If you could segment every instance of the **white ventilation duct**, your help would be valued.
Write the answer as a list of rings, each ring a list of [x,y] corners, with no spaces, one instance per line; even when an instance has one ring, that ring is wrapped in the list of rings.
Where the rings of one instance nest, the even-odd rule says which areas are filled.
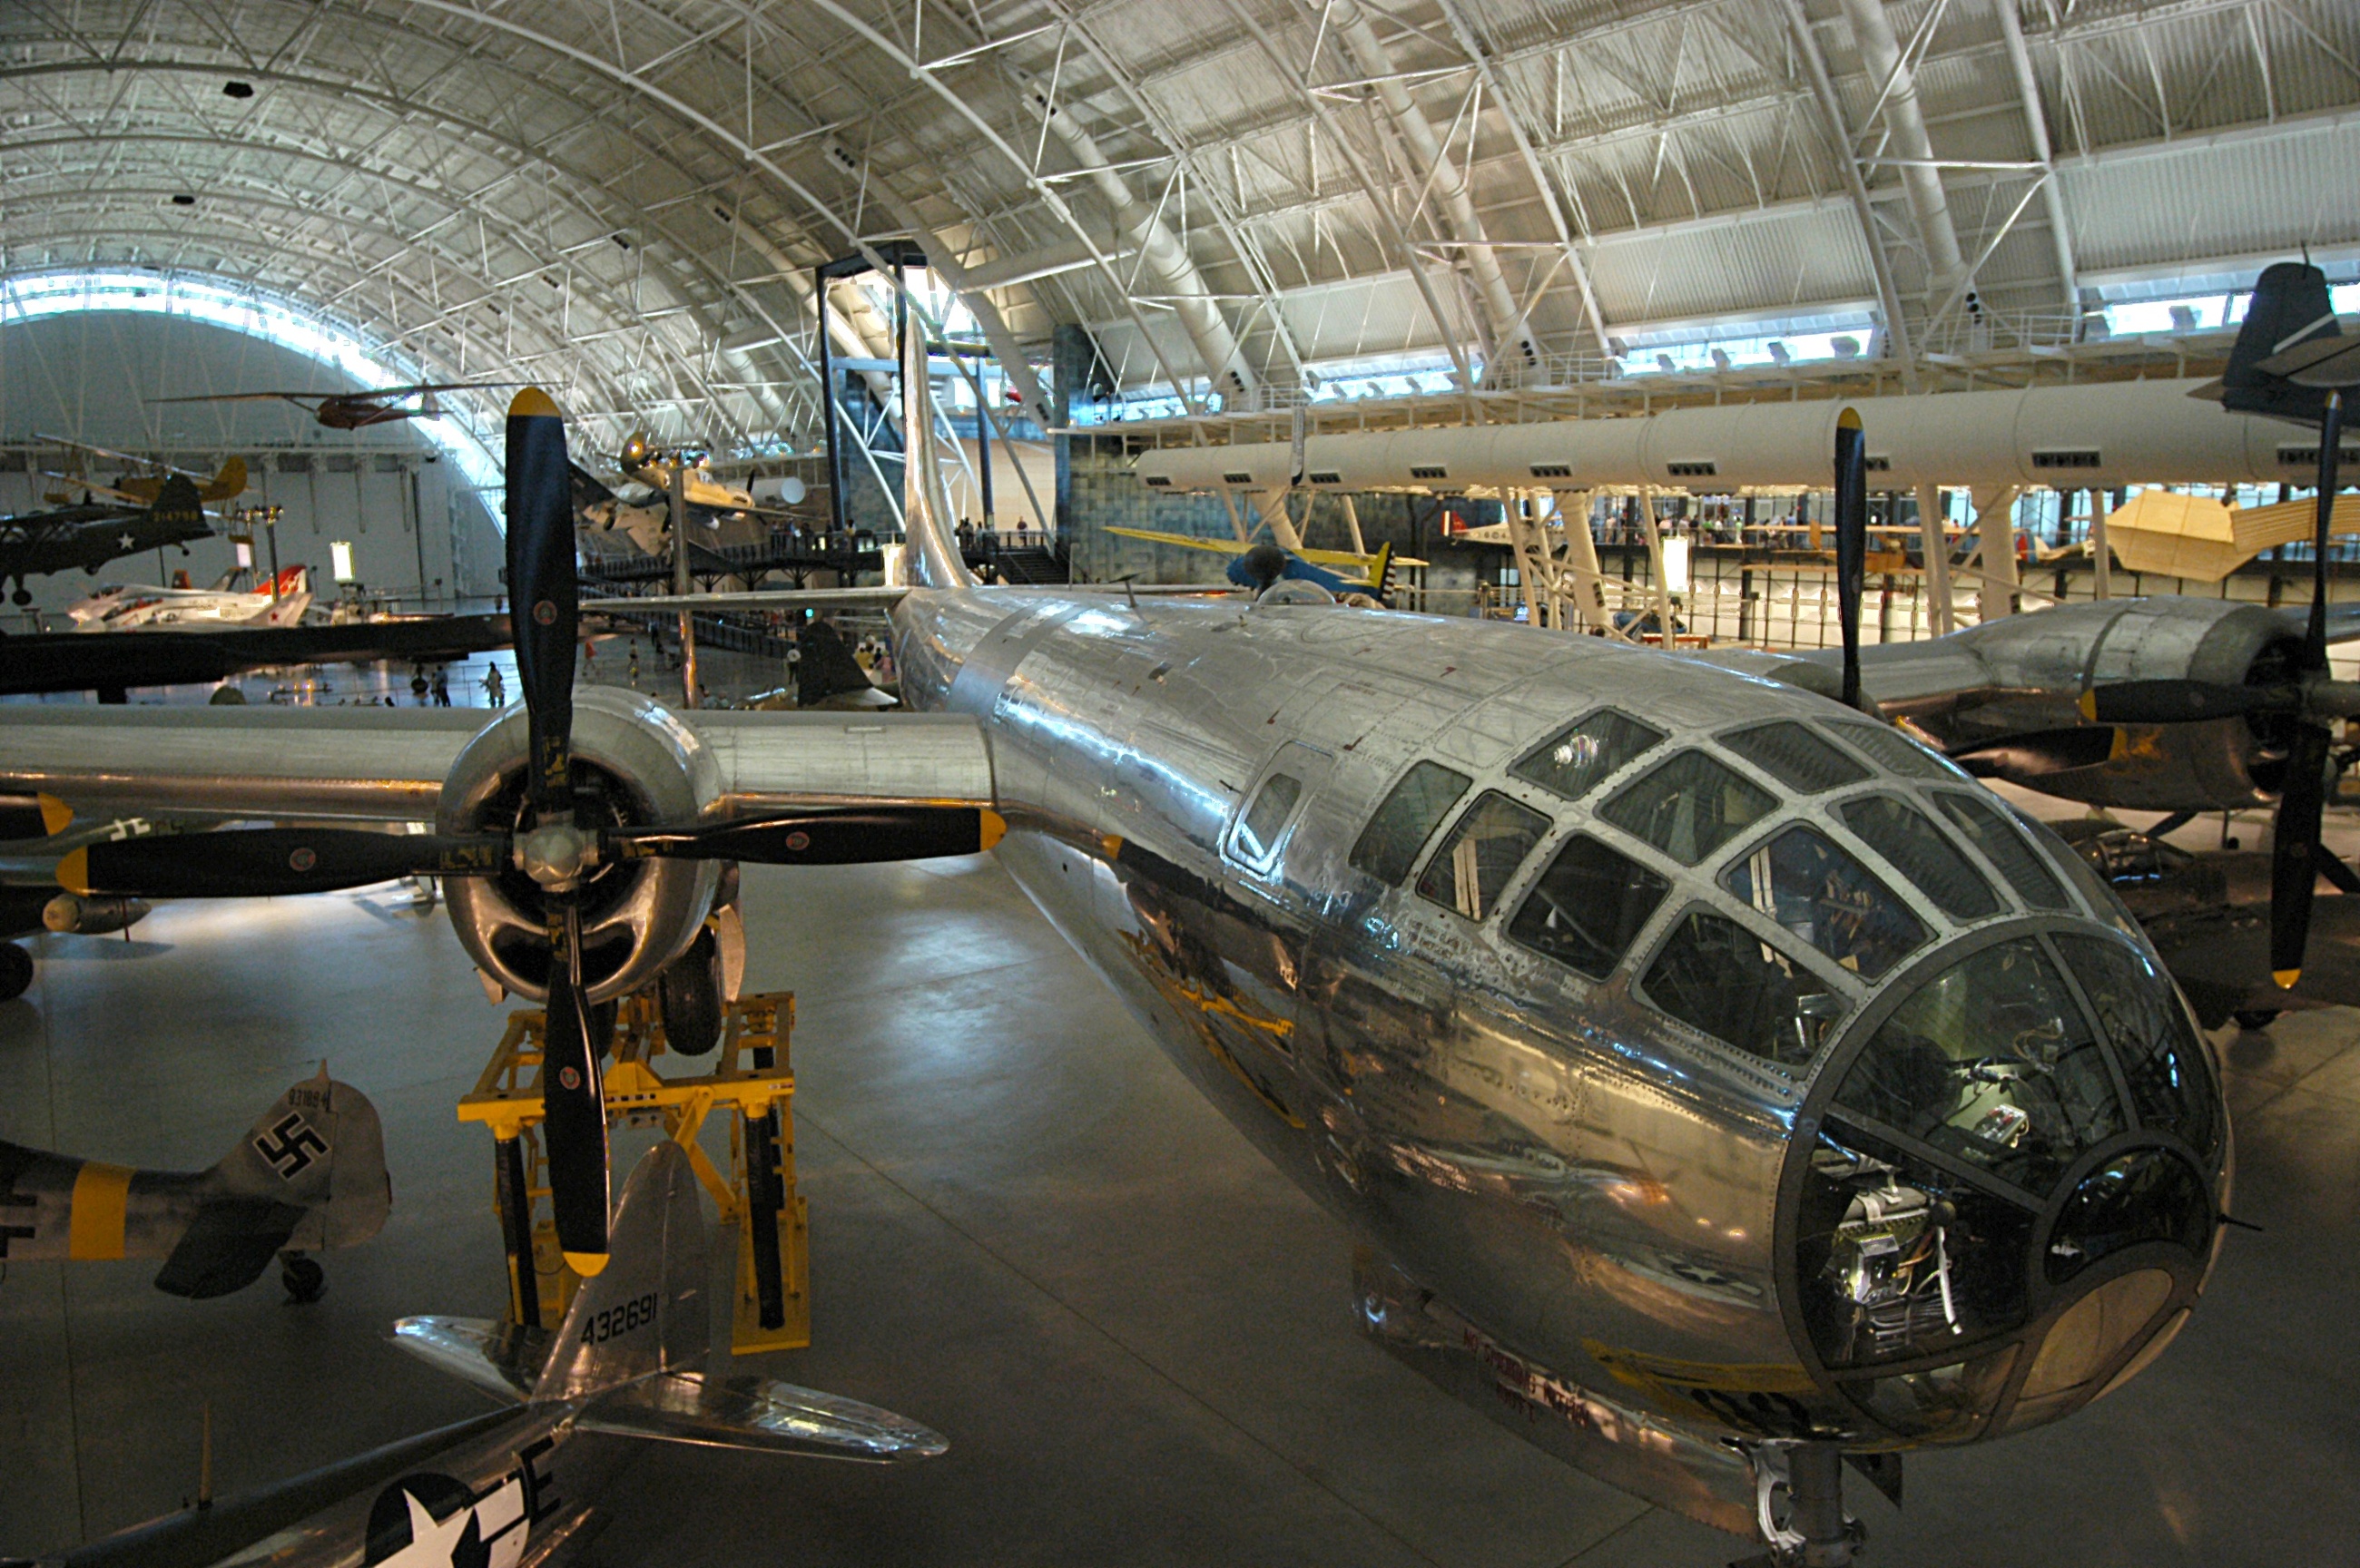
[[[2219,404],[2188,396],[2201,383],[2185,379],[1848,399],[1863,417],[1872,490],[1907,492],[1918,486],[2103,488],[2132,484],[2306,483],[2317,444],[2293,424],[2223,411]],[[1319,489],[1442,493],[1542,488],[1563,490],[1666,488],[1711,495],[1744,489],[1824,488],[1830,483],[1833,417],[1844,402],[1765,403],[1678,409],[1651,416],[1309,436],[1303,450],[1303,482]],[[1291,442],[1151,451],[1138,458],[1133,470],[1151,489],[1284,489],[1295,474]]]

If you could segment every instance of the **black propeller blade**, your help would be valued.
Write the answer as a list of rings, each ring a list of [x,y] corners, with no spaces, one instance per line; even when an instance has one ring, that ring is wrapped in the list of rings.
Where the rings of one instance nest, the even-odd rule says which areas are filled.
[[[169,898],[294,895],[362,887],[410,875],[474,876],[496,874],[508,860],[506,838],[397,834],[356,830],[316,829],[263,829],[191,836],[165,835],[93,844],[62,858],[57,875],[60,886],[77,894]]]
[[[45,793],[0,795],[0,841],[32,839],[55,835],[71,823],[72,812],[60,799]]]
[[[2114,724],[2151,724],[2194,722],[2245,716],[2262,712],[2293,712],[2300,706],[2300,688],[2244,686],[2196,681],[2166,679],[2115,682],[2090,689],[2080,704],[2085,716],[2097,723]]]
[[[2274,833],[2271,922],[2271,964],[2275,981],[2289,990],[2300,981],[2306,948],[2320,853],[2320,829],[2327,781],[2326,766],[2333,732],[2315,718],[2308,716],[2296,725]],[[2338,474],[2342,418],[2341,390],[2327,393],[2320,428],[2312,601],[2300,659],[2299,675],[2316,678],[2327,671],[2327,561]]]
[[[813,812],[699,827],[612,829],[601,836],[617,859],[657,855],[693,859],[720,859],[773,865],[834,865],[864,864],[979,853],[992,847],[1005,832],[1005,822],[996,812],[974,807],[922,805]]]
[[[1858,412],[1846,407],[1839,416],[1835,443],[1834,514],[1839,602],[1842,643],[1842,702],[1849,706],[1861,706],[1860,636],[1867,522],[1867,502],[1864,430]]]
[[[534,824],[525,838],[548,834],[563,853],[580,850],[564,836],[577,829],[570,748],[578,607],[572,481],[562,417],[553,401],[537,387],[526,387],[511,402],[507,425],[508,561],[519,687],[528,713],[530,798]],[[575,867],[549,880],[544,896],[552,949],[541,1076],[545,1138],[557,1236],[569,1267],[585,1279],[601,1272],[606,1263],[609,1198],[608,1140],[598,1064],[604,1042],[591,1039],[590,1008],[582,970]],[[527,867],[536,869],[555,858],[527,848]]]

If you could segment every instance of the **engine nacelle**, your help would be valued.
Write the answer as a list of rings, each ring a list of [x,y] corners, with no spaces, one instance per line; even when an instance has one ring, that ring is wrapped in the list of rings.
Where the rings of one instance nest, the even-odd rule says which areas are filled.
[[[2235,809],[2269,801],[2282,786],[2288,738],[2283,721],[2271,716],[2161,725],[2099,725],[2083,719],[2077,704],[2084,689],[2118,682],[2180,679],[2228,685],[2275,683],[2286,675],[2300,639],[2287,619],[2257,604],[2165,597],[2069,605],[1993,620],[1942,642],[1919,645],[1880,664],[1869,682],[1889,714],[1909,718],[1972,770],[2065,798],[2125,808],[2165,811]]]
[[[572,736],[575,782],[585,825],[615,826],[694,822],[721,797],[721,769],[700,738],[664,707],[645,696],[611,688],[587,687],[576,690]],[[714,904],[722,867],[716,862],[650,858],[602,864],[583,878],[580,894],[585,975],[592,1002],[608,1001],[644,987],[693,941]],[[545,998],[551,962],[541,887],[519,869],[494,877],[452,877],[445,886],[449,913],[463,946],[484,972],[508,991],[535,1000]],[[481,732],[455,758],[442,792],[436,831],[452,834],[512,831],[523,822],[528,739],[527,715],[518,707]]]

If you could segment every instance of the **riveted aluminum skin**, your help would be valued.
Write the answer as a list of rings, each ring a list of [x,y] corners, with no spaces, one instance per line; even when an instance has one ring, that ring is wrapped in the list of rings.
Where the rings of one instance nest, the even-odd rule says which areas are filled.
[[[1703,909],[1772,944],[1793,935],[1722,885],[1733,861],[1797,822],[1883,866],[1831,811],[1833,800],[1939,787],[1991,798],[1934,758],[1903,777],[1861,754],[1858,782],[1819,799],[1753,774],[1778,803],[1730,848],[1693,868],[1601,822],[1596,807],[1678,748],[1782,716],[1833,733],[1871,721],[1779,683],[1603,643],[1412,615],[1310,606],[1207,604],[989,591],[914,593],[895,612],[907,700],[975,715],[987,727],[1008,834],[997,853],[1045,914],[1126,999],[1183,1073],[1292,1178],[1345,1220],[1373,1251],[1356,1294],[1371,1333],[1417,1364],[1441,1357],[1489,1389],[1558,1417],[1559,1451],[1612,1479],[1721,1528],[1751,1530],[1754,1480],[1731,1443],[1833,1435],[1861,1446],[1907,1446],[1835,1387],[1799,1341],[1790,1230],[1797,1118],[1817,1080],[1680,1023],[1647,1000],[1641,977],[1687,911]],[[1549,821],[1480,921],[1354,867],[1354,841],[1385,796],[1419,760],[1436,761]],[[1574,833],[1605,838],[1670,887],[1607,979],[1594,982],[1506,937],[1506,920]],[[1662,743],[1570,803],[1512,773],[1511,765],[1570,723],[1608,704],[1666,733]],[[1926,933],[1911,961],[1872,981],[1824,965],[1852,1026],[1896,996],[1899,975],[2026,915],[2008,903],[1964,929],[1889,867],[1881,873]],[[1263,780],[1281,771],[1303,789],[1267,862],[1240,857],[1239,817]],[[2080,905],[2040,922],[2145,948],[2103,905]],[[1830,1031],[1835,1056],[1857,1052],[1853,1033]]]
[[[612,688],[583,686],[574,693],[574,757],[621,782],[632,821],[647,823],[698,822],[722,796],[723,771],[698,733],[650,697]],[[713,901],[721,869],[716,862],[650,858],[605,866],[587,884],[583,905],[585,954],[620,952],[620,959],[595,966],[588,995],[596,1003],[644,987],[693,941]],[[521,906],[498,877],[446,878],[449,914],[463,947],[486,974],[514,994],[539,1000],[546,995],[545,978],[519,965],[519,954],[546,953],[545,927],[537,898]],[[483,730],[456,757],[440,794],[436,831],[452,834],[509,830],[514,822],[487,820],[487,808],[523,771],[528,743],[526,715],[519,705]]]

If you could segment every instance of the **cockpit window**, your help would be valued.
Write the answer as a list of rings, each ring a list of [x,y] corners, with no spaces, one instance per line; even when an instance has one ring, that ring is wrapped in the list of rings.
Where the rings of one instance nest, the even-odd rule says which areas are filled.
[[[1980,853],[2005,877],[2025,904],[2036,909],[2062,910],[2071,907],[2061,884],[2029,844],[1988,803],[1967,795],[1941,791],[1932,797]]]
[[[1594,838],[1579,834],[1571,837],[1529,894],[1507,929],[1510,939],[1593,979],[1602,979],[1611,972],[1668,891],[1669,881]]]
[[[1645,975],[1644,992],[1651,1003],[1674,1018],[1744,1051],[1792,1068],[1808,1064],[1849,1008],[1849,1002],[1810,969],[1732,920],[1698,906],[1681,916]]]
[[[1300,780],[1287,774],[1273,774],[1269,777],[1242,817],[1232,844],[1239,859],[1256,866],[1265,865],[1275,852],[1278,839],[1303,791]]]
[[[1721,880],[1732,893],[1864,979],[1875,980],[1927,939],[1927,930],[1904,904],[1855,858],[1815,830],[1798,826],[1788,829],[1730,866]]]
[[[1609,708],[1588,716],[1550,739],[1515,764],[1511,772],[1569,800],[1579,800],[1600,781],[1663,740],[1664,733]]]
[[[2047,1192],[2079,1152],[2124,1129],[2125,1120],[2092,1029],[2037,938],[1998,943],[1965,958],[1921,985],[1880,1028],[1846,1076],[1836,1098],[1840,1106],[1883,1122],[2036,1194]]]
[[[1887,770],[1912,779],[1955,783],[1961,779],[1961,769],[1890,725],[1847,722],[1829,725],[1835,734]]]
[[[1349,864],[1389,885],[1398,887],[1415,863],[1417,852],[1471,784],[1470,777],[1431,761],[1420,761],[1408,771],[1373,814],[1351,851]]]
[[[1847,826],[1920,889],[1950,919],[1964,921],[1988,917],[2002,909],[1996,892],[1967,859],[1922,811],[1895,797],[1875,794],[1843,802],[1839,812]]]
[[[1614,796],[1599,813],[1604,820],[1686,865],[1695,865],[1776,809],[1776,799],[1699,750],[1679,752]]]
[[[2054,939],[2081,985],[2121,1067],[2135,1113],[2144,1125],[2175,1132],[2199,1151],[2210,1154],[2217,1138],[2206,1071],[2184,1010],[2176,1003],[2169,985],[2147,956],[2096,936],[2061,934]]]
[[[1869,778],[1866,768],[1802,724],[1793,721],[1775,721],[1721,736],[1721,744],[1794,789],[1815,794]]]
[[[1495,908],[1501,894],[1536,842],[1550,829],[1550,820],[1497,791],[1487,791],[1463,814],[1454,831],[1430,860],[1415,888],[1420,895],[1474,920],[1483,920]]]

